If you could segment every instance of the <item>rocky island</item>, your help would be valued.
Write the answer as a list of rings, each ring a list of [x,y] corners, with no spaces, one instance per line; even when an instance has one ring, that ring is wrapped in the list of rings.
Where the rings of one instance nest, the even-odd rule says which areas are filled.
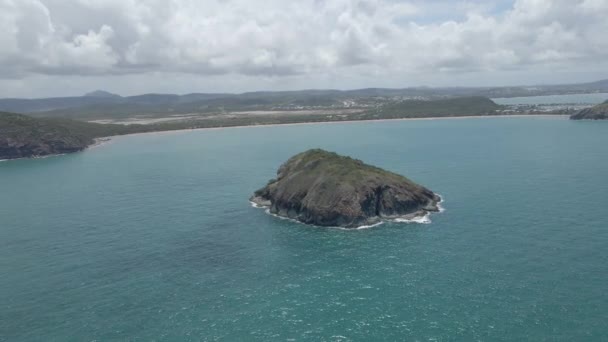
[[[593,107],[584,109],[576,114],[571,116],[570,119],[575,120],[597,120],[608,119],[608,100],[603,103]]]
[[[293,156],[278,169],[276,179],[272,179],[265,187],[256,191],[250,199],[255,205],[269,208],[270,213],[299,221],[303,223],[321,226],[334,226],[352,228],[375,224],[387,219],[413,219],[438,211],[441,198],[430,190],[411,181],[403,176],[366,164],[359,160],[318,149],[314,149]]]

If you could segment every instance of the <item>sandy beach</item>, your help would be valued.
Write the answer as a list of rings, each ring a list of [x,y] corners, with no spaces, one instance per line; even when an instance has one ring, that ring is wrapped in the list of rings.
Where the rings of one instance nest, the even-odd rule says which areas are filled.
[[[406,118],[384,119],[362,120],[327,121],[291,123],[273,124],[240,125],[236,126],[209,127],[185,129],[161,131],[135,133],[105,137],[102,139],[130,136],[154,134],[169,134],[203,130],[211,130],[234,129],[244,128],[265,127],[290,126],[303,125],[339,124],[344,124],[370,122],[403,121],[416,121],[439,120],[475,119],[511,118],[533,117],[542,118],[559,118],[568,119],[569,115],[557,114],[535,114],[525,115],[518,114],[514,115],[495,115],[473,116],[436,117],[420,118]]]

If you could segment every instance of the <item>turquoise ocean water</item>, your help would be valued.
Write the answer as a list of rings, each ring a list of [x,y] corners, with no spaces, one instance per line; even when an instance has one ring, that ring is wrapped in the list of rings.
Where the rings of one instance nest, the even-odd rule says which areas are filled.
[[[0,162],[0,341],[216,341],[378,341],[382,340],[459,341],[606,341],[608,334],[608,122],[575,122],[562,118],[533,117],[403,121],[240,128],[119,137],[109,143],[81,153],[42,159]],[[271,217],[248,203],[248,196],[273,176],[278,166],[290,156],[314,146],[332,150],[404,174],[444,196],[446,212],[433,215],[431,224],[385,224],[371,229],[352,231],[311,227]]]

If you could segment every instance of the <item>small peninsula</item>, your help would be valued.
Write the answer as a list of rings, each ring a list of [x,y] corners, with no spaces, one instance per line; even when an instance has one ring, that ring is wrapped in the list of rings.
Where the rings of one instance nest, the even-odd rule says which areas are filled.
[[[354,228],[378,223],[385,219],[414,219],[439,210],[440,196],[402,176],[364,163],[362,161],[319,149],[312,149],[292,157],[278,169],[276,179],[270,180],[268,184],[255,192],[249,200],[258,206],[269,208],[270,213],[299,221],[303,223],[320,226],[334,226],[348,228]]]
[[[97,138],[134,132],[138,127],[132,127],[121,125],[105,125],[61,118],[35,118],[21,114],[0,112],[0,159],[11,159],[37,157],[77,152],[82,150],[95,143]]]
[[[571,116],[570,119],[575,120],[601,120],[608,119],[608,100],[603,103],[590,108],[587,108],[582,110],[576,114]]]

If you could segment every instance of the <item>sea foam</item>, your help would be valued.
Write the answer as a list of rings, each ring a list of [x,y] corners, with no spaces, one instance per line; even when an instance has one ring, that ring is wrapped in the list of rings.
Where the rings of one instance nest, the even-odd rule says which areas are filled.
[[[297,220],[271,213],[269,208],[267,206],[263,206],[251,201],[250,200],[251,207],[259,209],[265,209],[264,212],[269,215],[280,219],[289,221],[300,224],[321,228],[328,228],[344,230],[358,230],[367,229],[379,226],[386,222],[400,223],[413,224],[428,224],[432,223],[430,217],[431,213],[429,211],[424,215],[411,218],[405,218],[384,219],[374,224],[368,225],[364,225],[352,228],[348,228],[335,226],[321,226],[306,224]],[[445,208],[440,205],[444,202],[443,197],[439,195],[440,200],[437,204],[438,208],[438,213],[441,213],[445,211]]]

